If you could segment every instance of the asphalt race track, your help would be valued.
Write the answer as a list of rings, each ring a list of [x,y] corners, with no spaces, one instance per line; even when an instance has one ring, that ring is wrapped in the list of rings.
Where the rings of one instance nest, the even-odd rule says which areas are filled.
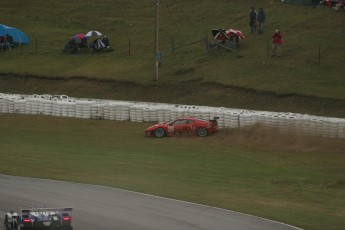
[[[38,206],[43,204],[47,207],[73,207],[72,225],[74,226],[74,230],[93,230],[97,229],[106,230],[226,230],[230,229],[235,230],[248,230],[252,229],[273,230],[283,230],[300,229],[292,226],[260,218],[239,213],[217,208],[148,195],[112,188],[67,182],[10,176],[0,174],[0,214],[1,228],[6,211],[12,210],[17,211],[20,207],[27,208],[34,204]]]

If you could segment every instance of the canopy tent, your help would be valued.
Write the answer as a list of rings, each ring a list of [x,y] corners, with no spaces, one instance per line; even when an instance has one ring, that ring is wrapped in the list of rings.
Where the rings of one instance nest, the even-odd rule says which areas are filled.
[[[0,37],[5,37],[6,35],[12,37],[12,43],[15,44],[21,45],[24,44],[28,44],[29,42],[29,40],[26,34],[20,30],[15,28],[10,27],[2,24],[0,24]]]

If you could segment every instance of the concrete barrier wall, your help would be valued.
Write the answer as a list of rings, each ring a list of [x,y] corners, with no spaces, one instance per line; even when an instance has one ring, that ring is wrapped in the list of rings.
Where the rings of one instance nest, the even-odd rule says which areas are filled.
[[[335,138],[345,138],[345,118],[322,117],[304,114],[261,111],[247,110],[219,107],[215,107],[188,105],[179,105],[159,103],[135,102],[111,100],[86,99],[80,98],[72,98],[65,95],[28,95],[6,94],[0,93],[0,113],[13,113],[39,115],[45,115],[86,119],[103,119],[121,121],[146,122],[162,122],[172,120],[181,117],[194,117],[208,120],[215,117],[219,117],[218,123],[220,128],[241,128],[259,124],[269,128],[276,128],[282,133],[287,133]]]

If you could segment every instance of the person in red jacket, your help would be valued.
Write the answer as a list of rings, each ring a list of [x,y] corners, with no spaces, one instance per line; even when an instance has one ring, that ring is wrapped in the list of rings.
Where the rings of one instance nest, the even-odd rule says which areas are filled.
[[[276,56],[280,57],[281,55],[281,46],[282,36],[279,30],[277,28],[272,36],[273,40],[272,57],[275,56]]]

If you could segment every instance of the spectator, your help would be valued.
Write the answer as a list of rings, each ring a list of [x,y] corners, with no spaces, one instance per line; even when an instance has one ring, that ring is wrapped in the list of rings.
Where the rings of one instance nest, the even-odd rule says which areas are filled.
[[[6,40],[7,44],[11,47],[13,47],[13,37],[10,35],[6,34]]]
[[[239,35],[235,34],[237,33],[232,33],[232,31],[229,35],[229,48],[235,49],[239,47],[239,44],[240,40]]]
[[[314,7],[314,8],[318,6],[320,2],[320,0],[312,0],[312,7]]]
[[[331,7],[334,8],[336,5],[338,1],[339,0],[331,0],[330,3],[331,3]]]
[[[4,36],[0,36],[0,45],[1,51],[6,49],[5,37]]]
[[[338,1],[335,5],[334,10],[335,8],[335,11],[345,10],[345,1]]]
[[[260,8],[258,13],[258,17],[256,18],[258,18],[259,28],[259,34],[262,34],[263,33],[263,29],[265,20],[265,14],[262,8]]]
[[[109,40],[106,35],[105,35],[102,40],[102,41],[105,45],[107,49],[108,48],[110,47],[110,43]]]
[[[280,57],[281,55],[281,44],[282,36],[279,30],[277,28],[272,36],[273,40],[272,57],[276,56]]]
[[[13,41],[13,37],[7,34],[4,36],[0,36],[0,46],[1,50],[11,51],[10,50],[12,49],[13,43],[12,45]]]
[[[254,7],[251,7],[249,18],[250,20],[250,25],[251,31],[252,33],[256,32],[257,20],[257,15],[256,11]]]

